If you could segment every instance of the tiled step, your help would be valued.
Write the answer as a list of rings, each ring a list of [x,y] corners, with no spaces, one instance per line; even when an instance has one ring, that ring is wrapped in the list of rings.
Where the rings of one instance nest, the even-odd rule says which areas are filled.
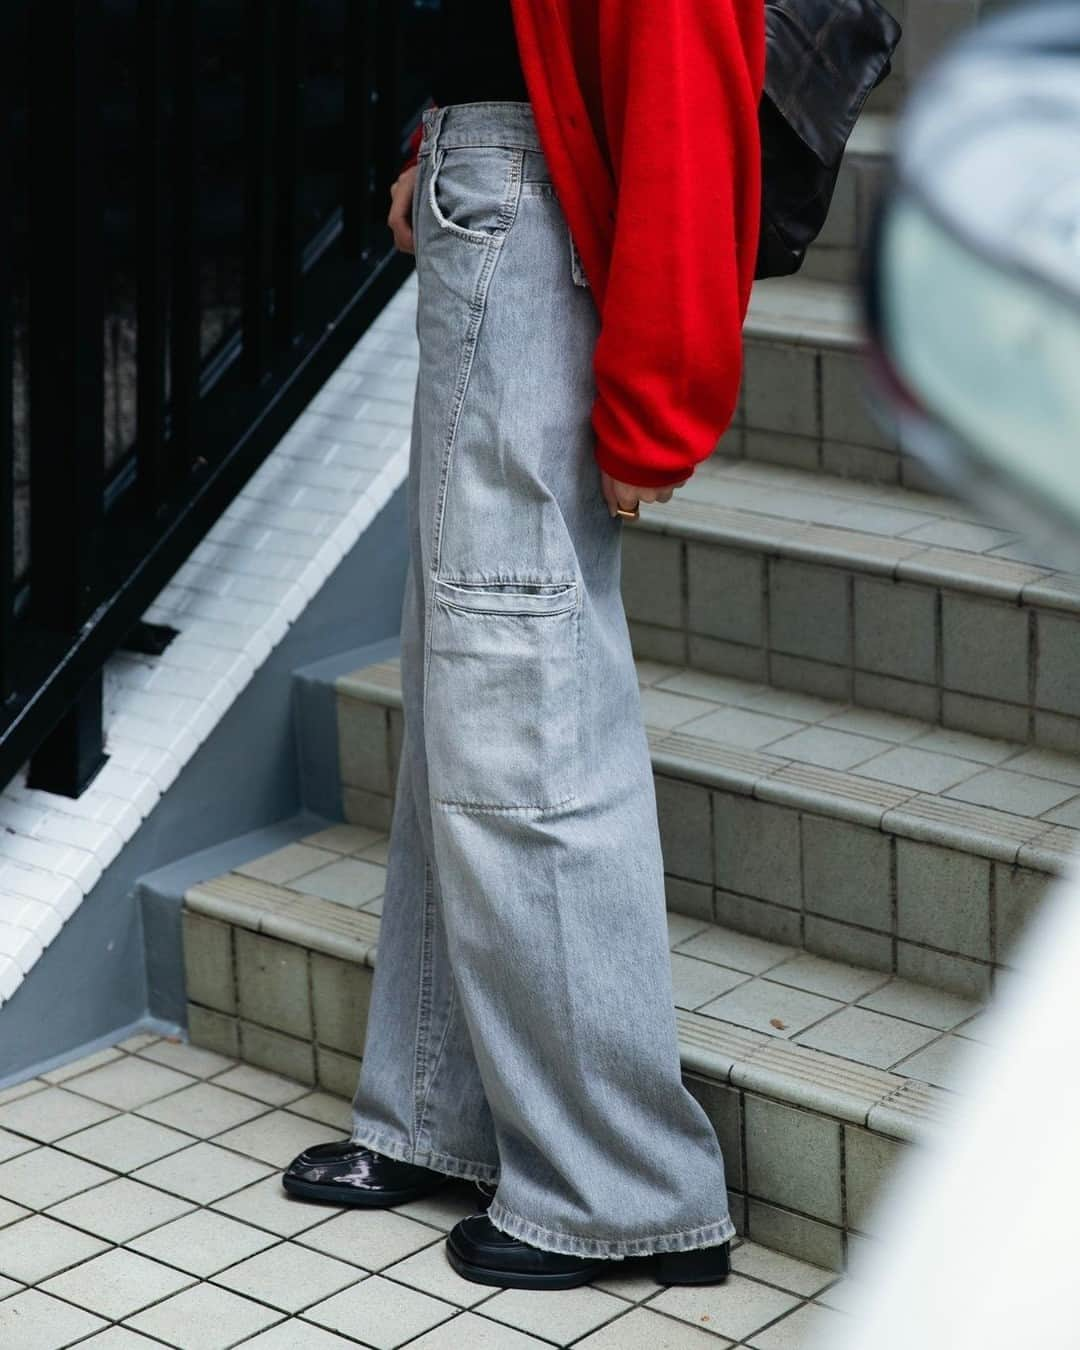
[[[802,279],[853,284],[857,277],[859,253],[868,235],[874,203],[881,189],[884,174],[891,151],[894,120],[889,114],[866,113],[859,120],[849,140],[825,227],[809,250],[798,275]]]
[[[984,997],[1013,961],[1016,939],[1080,839],[1080,761],[1008,742],[942,730],[932,724],[687,668],[641,659],[638,672],[656,782],[670,909],[829,957],[896,974],[970,997]],[[355,823],[388,830],[402,726],[398,662],[388,660],[339,679],[339,736],[347,815]]]
[[[741,459],[883,484],[900,484],[917,489],[939,488],[920,462],[902,451],[890,426],[881,424],[867,401],[856,294],[851,286],[799,275],[756,282],[744,330],[744,370],[739,404],[731,424],[720,441],[714,458]]]
[[[632,1258],[602,1269],[588,1285],[550,1301],[459,1279],[447,1263],[445,1235],[456,1222],[479,1208],[474,1185],[452,1180],[436,1193],[384,1211],[299,1202],[282,1191],[279,1172],[302,1147],[344,1136],[350,1125],[349,1100],[179,1040],[141,1032],[0,1092],[0,1344],[7,1350],[83,1345],[87,1350],[243,1346],[255,1350],[325,1350],[409,1344],[416,1350],[564,1350],[694,1350],[699,1347],[805,1350],[840,1331],[854,1281],[740,1237],[732,1242],[732,1274],[723,1285],[683,1289],[658,1285],[650,1258]]]
[[[946,727],[1070,753],[1080,752],[1080,579],[1044,564],[1021,537],[987,523],[973,509],[948,498],[895,487],[848,482],[814,473],[713,458],[668,503],[642,504],[640,522],[623,537],[623,593],[637,654],[937,722]]]
[[[698,918],[670,915],[673,974],[684,1079],[709,1113],[724,1149],[734,1216],[741,1232],[772,1247],[835,1270],[843,1267],[861,1235],[874,1232],[873,1199],[908,1143],[926,1140],[946,1120],[963,1065],[983,1049],[994,1018],[979,1002],[936,991],[876,970],[821,960],[786,945],[759,940]],[[373,830],[337,827],[190,890],[185,900],[184,938],[190,1036],[195,1043],[343,1096],[352,1096],[363,1048],[372,971],[377,958],[379,896],[386,838]]]

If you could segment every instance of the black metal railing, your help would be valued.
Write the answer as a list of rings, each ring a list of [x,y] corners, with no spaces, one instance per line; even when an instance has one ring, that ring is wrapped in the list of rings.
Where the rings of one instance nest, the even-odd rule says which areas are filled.
[[[0,232],[0,707],[0,786],[28,762],[30,784],[77,796],[103,762],[101,692],[103,663],[119,647],[161,644],[171,635],[141,627],[140,615],[408,274],[413,259],[395,250],[385,222],[392,180],[425,97],[422,54],[432,0],[14,0],[0,8]]]

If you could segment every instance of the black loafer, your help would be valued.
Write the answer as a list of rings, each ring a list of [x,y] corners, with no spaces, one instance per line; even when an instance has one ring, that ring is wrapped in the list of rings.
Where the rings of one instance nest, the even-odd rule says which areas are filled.
[[[536,1289],[565,1289],[585,1284],[598,1276],[613,1263],[605,1258],[586,1258],[542,1250],[504,1233],[495,1227],[485,1212],[470,1215],[456,1223],[448,1234],[446,1248],[449,1263],[460,1276],[473,1282],[507,1288]]]
[[[282,1175],[282,1185],[287,1192],[304,1199],[346,1206],[389,1207],[425,1196],[450,1181],[448,1176],[421,1166],[396,1160],[349,1140],[316,1144],[304,1150],[294,1158]]]
[[[446,1248],[449,1263],[462,1277],[474,1282],[508,1288],[547,1289],[564,1289],[587,1283],[613,1268],[626,1268],[626,1263],[603,1258],[586,1258],[555,1253],[534,1247],[504,1233],[493,1225],[485,1212],[463,1218],[449,1231]],[[730,1271],[730,1242],[680,1252],[660,1253],[650,1258],[630,1258],[630,1264],[652,1260],[655,1264],[655,1277],[659,1283],[671,1285],[701,1285],[723,1283]]]

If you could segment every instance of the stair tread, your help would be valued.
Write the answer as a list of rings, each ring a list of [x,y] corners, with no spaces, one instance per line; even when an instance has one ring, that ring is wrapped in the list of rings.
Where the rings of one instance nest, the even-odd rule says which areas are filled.
[[[778,1099],[827,1113],[899,1138],[921,1138],[947,1115],[957,1068],[988,1042],[986,1005],[876,970],[829,960],[686,914],[668,913],[680,1049],[685,1067],[713,1080],[756,1089]],[[385,871],[385,837],[364,829],[363,851],[341,852],[329,863],[319,862],[313,870],[280,882],[261,880],[233,871],[191,887],[184,900],[189,910],[371,967],[376,961],[382,890],[373,870]],[[337,887],[349,888],[348,861],[364,866],[357,874],[357,896],[379,888],[381,894],[357,907],[325,898],[330,869]],[[272,873],[297,854],[295,844],[245,866]],[[325,834],[297,841],[310,849],[324,846]]]
[[[932,723],[654,660],[636,660],[646,730],[655,769],[773,802],[804,806],[842,818],[881,827],[904,837],[948,844],[961,850],[1058,873],[1080,841],[1080,757],[970,733],[951,731]],[[342,676],[337,682],[339,692],[363,700],[400,704],[399,662],[395,659]]]
[[[894,485],[876,484],[748,460],[727,460],[716,456],[702,463],[684,487],[666,503],[641,503],[641,523],[646,529],[669,533],[684,533],[799,558],[844,564],[902,579],[934,582],[1073,611],[1080,610],[1080,578],[1039,560],[1036,548],[1020,534],[988,523],[975,507],[948,497]]]
[[[745,337],[826,346],[851,347],[859,343],[861,326],[856,288],[849,284],[797,276],[769,278],[755,281],[744,327]]]

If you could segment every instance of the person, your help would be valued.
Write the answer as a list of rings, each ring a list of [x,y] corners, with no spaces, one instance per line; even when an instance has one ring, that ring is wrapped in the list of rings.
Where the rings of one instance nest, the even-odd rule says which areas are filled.
[[[664,875],[651,764],[621,590],[621,530],[642,502],[665,503],[714,447],[734,412],[741,374],[741,328],[752,284],[761,198],[757,109],[765,68],[761,0],[636,3],[632,0],[448,0],[431,91],[387,216],[397,246],[417,258],[419,359],[407,487],[409,564],[402,610],[400,654],[404,723],[371,1007],[349,1138],[304,1148],[281,1177],[290,1194],[336,1205],[391,1206],[425,1194],[455,1176],[477,1182],[481,1205],[448,1233],[447,1258],[464,1278],[501,1287],[568,1289],[625,1257],[652,1256],[661,1283],[715,1283],[727,1276],[731,1223],[721,1149],[706,1112],[681,1081],[666,924]]]

